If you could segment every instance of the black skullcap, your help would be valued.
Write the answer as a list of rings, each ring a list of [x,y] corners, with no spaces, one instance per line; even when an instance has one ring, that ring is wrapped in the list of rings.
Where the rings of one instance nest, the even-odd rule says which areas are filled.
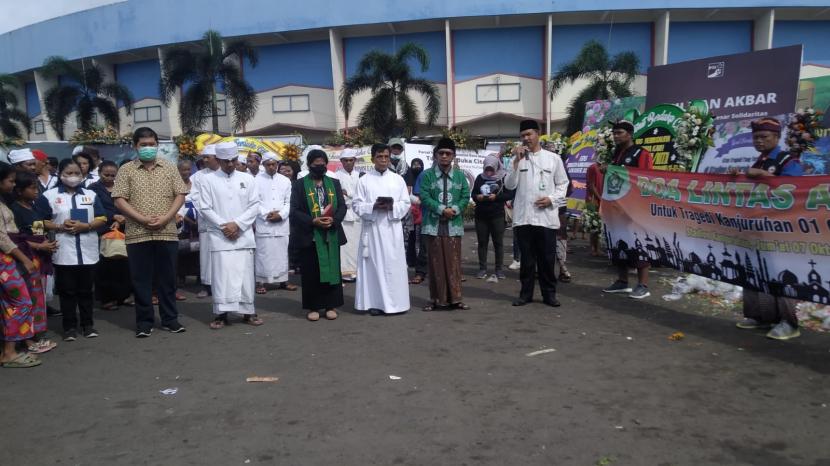
[[[323,158],[328,165],[328,157],[325,151],[318,149],[313,149],[307,154],[307,158],[306,163],[309,167],[317,158]]]
[[[436,153],[442,149],[449,149],[456,153],[456,147],[455,143],[452,139],[448,138],[441,138],[435,147],[434,152]]]
[[[631,134],[635,133],[634,132],[634,125],[630,121],[624,120],[619,120],[612,124],[612,130],[621,129],[626,131]]]
[[[537,131],[537,132],[540,131],[540,127],[537,121],[532,119],[528,119],[520,122],[520,133],[524,131],[529,129],[533,129]]]

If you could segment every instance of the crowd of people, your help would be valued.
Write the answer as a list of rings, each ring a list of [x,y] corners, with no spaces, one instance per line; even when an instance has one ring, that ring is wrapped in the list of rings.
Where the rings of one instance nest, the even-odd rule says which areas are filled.
[[[356,169],[357,150],[344,149],[337,172],[330,172],[328,154],[317,147],[307,152],[305,173],[296,161],[282,160],[275,153],[242,153],[233,141],[205,146],[196,164],[182,159],[177,165],[158,157],[158,136],[151,128],[138,128],[132,136],[136,157],[118,164],[101,158],[95,147],[78,146],[71,157],[58,162],[39,150],[21,149],[9,152],[10,164],[0,163],[0,252],[0,302],[4,306],[2,367],[32,367],[42,363],[38,356],[58,346],[47,337],[47,315],[62,315],[62,335],[65,342],[98,336],[93,311],[96,296],[105,311],[134,305],[136,338],[150,337],[156,324],[155,305],[159,308],[160,328],[173,333],[185,332],[177,308],[179,280],[193,274],[202,286],[197,297],[212,297],[212,329],[223,329],[235,314],[246,324],[258,326],[265,322],[256,314],[255,297],[273,290],[296,291],[288,276],[297,272],[301,278],[301,303],[309,321],[334,320],[344,303],[343,284],[355,282],[354,310],[374,315],[397,314],[411,310],[409,285],[428,281],[430,301],[423,311],[471,308],[463,299],[460,244],[465,232],[463,215],[470,201],[474,203],[475,236],[478,244],[478,277],[495,283],[506,278],[503,265],[506,218],[512,219],[514,254],[521,284],[514,307],[532,303],[537,280],[543,305],[558,307],[557,282],[568,281],[564,208],[571,184],[561,156],[542,147],[538,122],[526,119],[519,126],[520,143],[508,154],[487,156],[472,187],[457,164],[455,142],[445,137],[435,144],[431,168],[418,158],[406,163],[402,139],[371,146],[372,167],[363,173]],[[744,301],[746,318],[737,324],[741,328],[771,327],[770,338],[788,339],[799,335],[792,300],[747,292]],[[759,161],[744,174],[751,176],[798,175],[797,160],[776,148],[781,131],[779,122],[767,118],[752,124]],[[621,120],[612,127],[616,148],[612,163],[648,169],[654,164],[650,153],[633,142],[633,124]],[[618,263],[619,278],[603,291],[640,299],[648,297],[648,262],[633,258],[629,263]],[[600,204],[604,167],[597,163],[588,170],[587,204]],[[600,255],[599,235],[591,235],[591,254]],[[628,269],[637,269],[637,286],[629,286]],[[491,241],[496,256],[491,269],[488,264],[488,248]],[[58,298],[59,310],[48,307],[54,293]]]

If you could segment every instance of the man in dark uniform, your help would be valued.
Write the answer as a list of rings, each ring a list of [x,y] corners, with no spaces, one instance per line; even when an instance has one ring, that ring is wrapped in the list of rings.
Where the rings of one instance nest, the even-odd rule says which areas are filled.
[[[645,169],[653,169],[653,157],[646,149],[633,143],[634,126],[630,121],[620,120],[614,123],[612,130],[615,147],[612,163],[614,165]],[[627,263],[616,263],[619,275],[617,280],[602,291],[608,293],[628,293],[629,298],[642,299],[651,295],[648,286],[648,280],[650,265],[646,257],[634,257]],[[637,271],[638,283],[636,287],[632,289],[628,282],[628,267],[636,267]]]
[[[767,337],[779,340],[787,340],[800,336],[796,311],[797,301],[789,298],[779,297],[744,288],[743,293],[743,310],[744,318],[736,324],[738,328],[745,329],[773,328],[767,333]],[[762,118],[751,123],[754,148],[760,153],[755,163],[744,174],[751,178],[758,178],[778,176],[803,176],[804,172],[800,162],[800,154],[782,150],[779,146],[781,131],[781,123],[773,118]],[[728,172],[736,176],[742,172],[733,166]]]

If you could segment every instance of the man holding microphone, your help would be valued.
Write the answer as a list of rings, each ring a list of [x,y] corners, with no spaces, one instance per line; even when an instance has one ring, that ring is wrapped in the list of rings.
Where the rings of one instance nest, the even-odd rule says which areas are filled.
[[[513,302],[513,306],[522,306],[532,301],[537,264],[540,289],[543,303],[557,308],[560,304],[556,297],[556,279],[554,269],[556,258],[556,234],[560,226],[558,214],[558,209],[565,201],[569,181],[560,156],[541,148],[540,141],[540,128],[536,120],[525,120],[520,123],[520,136],[523,144],[514,148],[511,169],[505,180],[505,189],[515,190],[515,197],[513,201],[513,229],[518,241],[521,258],[520,276],[521,290],[518,299]]]

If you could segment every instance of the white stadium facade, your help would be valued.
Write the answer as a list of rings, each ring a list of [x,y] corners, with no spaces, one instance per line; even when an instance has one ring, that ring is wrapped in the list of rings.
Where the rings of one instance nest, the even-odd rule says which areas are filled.
[[[612,54],[631,50],[640,58],[640,74],[634,84],[636,94],[644,95],[649,67],[700,58],[798,44],[804,45],[802,78],[830,75],[830,2],[796,0],[786,3],[752,0],[715,1],[711,0],[615,2],[604,0],[585,1],[417,0],[406,2],[363,0],[348,2],[309,0],[298,2],[263,0],[141,0],[88,1],[38,14],[0,35],[0,72],[18,75],[22,83],[18,98],[34,124],[29,141],[58,140],[45,118],[43,96],[54,83],[38,71],[45,58],[58,54],[82,65],[93,62],[105,70],[106,78],[127,85],[135,99],[131,116],[122,111],[121,133],[139,126],[150,126],[165,138],[181,134],[175,102],[168,108],[159,101],[159,77],[166,50],[197,41],[208,28],[219,31],[225,39],[245,38],[258,48],[260,61],[257,67],[244,66],[244,77],[258,93],[258,111],[241,132],[248,135],[302,134],[311,142],[323,141],[331,132],[355,125],[355,117],[368,95],[358,96],[348,122],[338,104],[339,88],[366,52],[375,49],[391,52],[406,42],[417,42],[429,52],[430,67],[415,74],[436,83],[442,99],[438,126],[458,126],[483,137],[515,137],[520,119],[534,118],[553,131],[564,128],[565,108],[579,84],[565,89],[552,100],[548,97],[548,78],[576,55],[583,44],[593,38],[605,45]],[[230,131],[228,104],[220,97],[220,130]],[[74,117],[67,120],[67,136],[76,129]]]

